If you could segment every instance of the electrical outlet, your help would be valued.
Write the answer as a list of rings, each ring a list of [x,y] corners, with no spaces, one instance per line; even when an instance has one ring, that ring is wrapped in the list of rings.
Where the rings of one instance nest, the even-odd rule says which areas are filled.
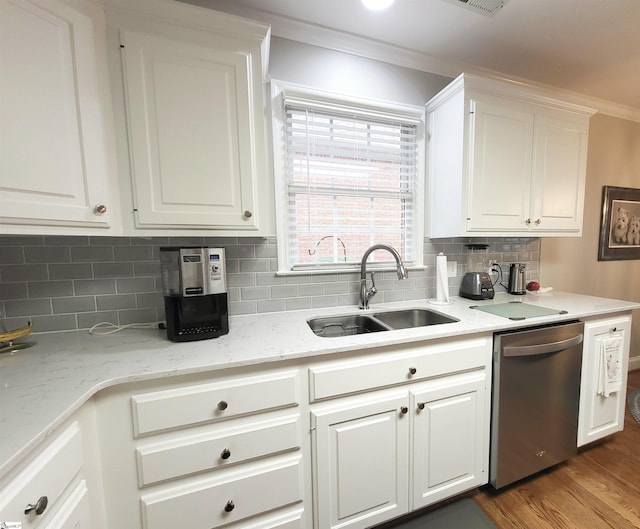
[[[448,261],[447,264],[447,273],[448,277],[453,277],[457,276],[457,261]]]

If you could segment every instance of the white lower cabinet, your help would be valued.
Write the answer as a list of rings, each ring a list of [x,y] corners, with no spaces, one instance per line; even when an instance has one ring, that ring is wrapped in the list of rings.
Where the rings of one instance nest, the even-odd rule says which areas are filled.
[[[313,400],[314,388],[331,388],[331,378],[335,379],[335,388],[338,396],[347,391],[345,374],[361,370],[371,376],[353,376],[353,386],[358,393],[311,406],[313,455],[315,528],[367,528],[484,484],[488,478],[490,373],[491,337],[481,339],[450,341],[424,346],[399,347],[389,354],[382,352],[366,357],[311,369]],[[382,387],[391,383],[394,387],[364,393],[358,386],[365,380],[376,380]],[[445,367],[445,374],[431,375],[428,359],[437,360],[438,369]],[[401,373],[404,384],[396,382],[396,375]],[[467,363],[460,363],[460,358],[467,358]]]
[[[295,368],[239,374],[235,372],[185,377],[173,384],[133,384],[109,389],[99,394],[100,428],[105,434],[101,448],[104,462],[104,483],[109,527],[126,527],[130,529],[174,529],[179,526],[194,529],[210,529],[218,527],[303,529],[304,525],[305,467],[302,448],[299,371]]]
[[[407,391],[384,393],[353,401],[351,400],[312,412],[312,430],[314,434],[314,465],[316,489],[316,528],[350,527],[368,527],[408,512],[409,476],[409,420],[407,416],[408,398]]]
[[[489,377],[483,371],[449,377],[420,386],[411,391],[411,409],[414,414],[412,439],[413,473],[413,509],[429,505],[487,482],[488,442],[485,432],[489,419],[487,405],[490,393]]]
[[[624,426],[624,417],[631,328],[631,315],[621,315],[616,317],[585,321],[579,419],[578,424],[578,447],[622,430]],[[603,376],[604,364],[608,362],[611,368],[617,370],[617,376],[614,372],[610,376],[619,378],[617,389],[606,396],[599,391],[599,384]]]
[[[99,470],[99,458],[95,449],[95,418],[93,404],[89,402],[55,433],[42,446],[26,456],[24,464],[18,466],[0,485],[0,522],[19,522],[23,529],[39,528],[46,529],[100,529],[105,528]]]

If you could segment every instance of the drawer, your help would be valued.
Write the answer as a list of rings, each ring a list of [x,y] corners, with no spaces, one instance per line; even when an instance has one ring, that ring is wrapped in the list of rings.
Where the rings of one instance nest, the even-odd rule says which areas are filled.
[[[274,463],[259,465],[242,465],[242,467],[250,466],[250,470],[227,471],[213,478],[194,480],[164,490],[141,496],[141,504],[144,529],[173,529],[185,527],[191,529],[210,529],[235,522],[253,516],[298,502],[302,501],[302,465],[300,455],[292,458],[282,459]]]
[[[233,428],[225,428],[217,427],[213,432],[183,437],[165,442],[144,445],[136,448],[136,454],[138,470],[139,486],[143,487],[156,482],[223,467],[277,453],[299,448],[301,443],[299,420],[300,416],[296,414],[276,419],[264,421],[253,421],[245,426]]]
[[[23,529],[36,527],[41,519],[47,514],[58,508],[57,502],[74,478],[83,467],[81,434],[78,424],[75,422],[55,439],[11,481],[0,490],[0,521],[21,522]],[[41,498],[46,498],[46,508],[39,516],[33,509],[28,515],[24,512],[27,505],[35,505]]]
[[[82,480],[76,487],[69,497],[64,503],[60,509],[52,518],[44,529],[91,529],[90,509],[87,489],[85,480]]]
[[[304,529],[307,527],[304,521],[304,508],[297,508],[294,510],[288,510],[284,512],[271,513],[265,516],[233,526],[234,528],[241,529]]]
[[[297,370],[252,377],[244,377],[236,379],[158,391],[132,396],[132,404],[134,433],[136,437],[154,432],[249,414],[267,410],[297,405],[300,399]]]
[[[332,363],[310,368],[309,373],[310,381],[310,401],[315,401],[331,397],[369,390],[408,382],[412,382],[464,371],[484,368],[491,360],[492,339],[487,337],[466,340],[446,341],[435,344],[398,348],[391,352],[384,352],[351,360]]]

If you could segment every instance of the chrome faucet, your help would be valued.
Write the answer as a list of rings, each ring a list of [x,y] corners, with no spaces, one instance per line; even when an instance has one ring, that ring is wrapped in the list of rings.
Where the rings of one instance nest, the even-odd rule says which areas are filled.
[[[398,279],[402,280],[408,278],[408,273],[397,250],[390,246],[383,244],[375,244],[366,250],[361,261],[360,283],[359,306],[360,309],[369,309],[369,300],[378,292],[375,286],[374,271],[371,272],[371,288],[367,288],[366,269],[366,263],[369,256],[373,251],[380,249],[386,250],[392,254],[396,262]]]

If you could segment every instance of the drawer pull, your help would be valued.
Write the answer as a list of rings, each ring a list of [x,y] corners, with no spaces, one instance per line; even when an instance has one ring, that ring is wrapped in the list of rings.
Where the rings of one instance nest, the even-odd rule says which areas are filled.
[[[408,407],[404,406],[403,405],[400,409],[401,414],[407,414],[408,412]]]
[[[221,453],[220,458],[221,456],[221,459],[225,460],[230,458],[231,454],[230,450],[227,448],[225,448]]]
[[[425,406],[425,403],[423,402],[418,402],[417,404],[417,408],[420,410],[424,410]]]
[[[228,500],[224,508],[224,511],[228,513],[234,510],[235,506],[233,501],[232,500]]]
[[[227,409],[228,405],[228,404],[226,401],[222,400],[217,405],[218,410],[223,411]]]
[[[417,369],[414,367],[410,367],[409,370],[410,375],[415,375],[417,373]]]
[[[24,514],[26,515],[34,511],[36,515],[41,515],[45,510],[48,504],[48,500],[47,496],[41,496],[35,504],[29,504],[25,507]]]

